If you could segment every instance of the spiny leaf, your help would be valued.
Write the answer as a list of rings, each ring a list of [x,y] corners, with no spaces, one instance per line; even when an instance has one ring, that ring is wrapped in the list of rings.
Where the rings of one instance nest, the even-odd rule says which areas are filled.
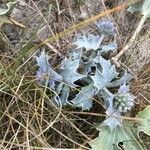
[[[117,43],[116,42],[112,42],[106,45],[102,46],[102,52],[115,51],[117,48]]]
[[[149,16],[150,18],[150,0],[143,0],[145,1],[141,2],[131,5],[128,9],[128,11],[130,11],[132,13],[136,12],[140,12],[145,16],[148,18]]]
[[[57,95],[54,96],[53,99],[57,104],[59,107],[60,105],[63,106],[69,103],[68,100],[69,95],[70,87],[66,85],[62,82],[58,85],[58,86],[56,90]]]
[[[129,86],[128,84],[127,86],[125,81],[120,87],[118,91],[119,94],[125,94],[129,92]]]
[[[124,83],[128,83],[132,78],[132,76],[125,71],[123,75],[118,79],[117,79],[114,81],[110,82],[107,86],[108,87],[117,87],[123,84]]]
[[[92,70],[91,69],[92,67],[96,67],[96,64],[92,61],[89,60],[88,62],[85,62],[81,60],[81,67],[79,68],[83,67],[82,68],[80,72],[86,75],[88,75]]]
[[[114,108],[114,101],[115,95],[114,95],[105,88],[101,90],[100,93],[104,101],[105,105],[104,104],[106,111],[106,115],[107,113],[108,118],[106,118],[102,124],[102,126],[109,126],[110,130],[113,131],[116,127],[116,126],[120,125],[121,127],[122,119],[119,118],[120,115],[121,117],[120,112],[116,111],[118,110]],[[118,116],[118,118],[115,118],[111,115]]]
[[[122,146],[124,150],[144,150],[143,146],[139,141],[139,140],[136,135],[136,134],[131,133],[134,131],[129,126],[125,126],[121,127],[122,126],[117,126],[113,131],[109,131],[111,130],[106,126],[105,127],[101,127],[97,128],[100,132],[99,136],[95,139],[93,140],[89,143],[92,148],[92,150],[101,150],[99,149],[106,150],[118,150],[122,149],[120,145],[119,147],[119,142],[122,142],[123,144]]]
[[[4,23],[10,23],[11,24],[12,23],[6,15],[9,13],[10,14],[11,13],[13,9],[16,5],[18,2],[17,1],[11,2],[10,2],[6,4],[6,7],[8,8],[0,8],[0,29]]]
[[[92,69],[90,68],[95,66],[96,68],[96,63],[95,65],[94,60],[97,55],[97,51],[89,50],[90,51],[86,51],[82,53],[82,56],[80,62],[80,68],[82,69],[80,69],[83,74],[88,75],[91,70]]]
[[[148,16],[146,17],[150,17],[150,0],[144,0],[143,7],[142,6],[142,11],[143,15]]]
[[[102,42],[104,38],[104,35],[99,36],[99,35],[88,34],[86,37],[86,35],[80,36],[82,35],[78,36],[78,37],[76,41],[75,40],[74,44],[77,45],[77,49],[81,48],[85,48],[87,50],[94,49],[92,50],[97,50],[100,46],[100,45]]]
[[[82,53],[83,53],[82,50],[78,50],[80,49],[76,50],[77,49],[73,50],[69,51],[67,55],[70,60],[77,60],[81,59]]]
[[[57,72],[52,69],[48,61],[49,57],[48,59],[48,55],[45,54],[45,51],[42,51],[40,56],[36,56],[36,60],[38,64],[39,68],[38,72],[37,73],[37,80],[42,81],[40,82],[45,83],[48,79],[49,81],[49,86],[53,88],[54,88],[55,83],[54,82],[54,81],[58,81],[62,80],[62,76],[57,73]]]
[[[71,102],[73,103],[73,106],[80,107],[83,109],[81,110],[89,110],[92,106],[93,99],[92,101],[92,99],[95,94],[96,94],[97,90],[93,85],[92,82],[91,84],[82,88],[81,90]]]
[[[15,2],[10,2],[6,3],[6,8],[0,8],[0,16],[4,15],[8,15],[7,14],[12,12],[12,10],[16,5],[18,2],[19,1],[13,1]]]
[[[77,60],[79,59],[73,61],[66,58],[67,59],[64,59],[61,65],[61,68],[60,73],[62,76],[63,77],[63,81],[67,84],[69,84],[71,86],[77,86],[73,83],[76,81],[86,76],[83,75],[78,73],[77,72],[78,67],[79,69],[79,64],[80,60]]]
[[[137,12],[142,12],[142,2],[139,3],[133,4],[127,9],[127,10],[132,13]]]
[[[116,72],[115,67],[113,64],[112,66],[109,60],[108,61],[101,57],[102,56],[97,56],[95,60],[94,59],[95,63],[101,64],[100,65],[102,69],[101,71],[99,68],[96,68],[96,71],[94,76],[90,76],[94,82],[94,86],[98,88],[98,90],[100,90],[107,86],[111,81],[112,79],[116,77]]]
[[[134,122],[129,122],[120,118],[120,122],[122,119],[122,124],[118,124],[119,116],[115,114],[120,112],[117,111],[112,114],[113,115],[116,117],[108,116],[108,117],[103,123],[98,126],[97,127],[97,128],[100,132],[99,136],[95,139],[90,142],[89,144],[91,145],[92,149],[93,150],[99,150],[99,148],[103,149],[104,150],[117,150],[122,149],[127,150],[131,149],[136,150],[144,150],[146,149],[143,144],[139,138],[138,133],[140,131],[142,131],[149,135],[150,133],[150,127],[149,129],[150,123],[150,107],[147,107],[146,109],[141,112],[137,114],[138,119],[137,120],[139,123],[137,129]],[[109,107],[106,112],[107,115],[113,111],[112,103],[114,99],[116,94],[114,95],[111,93],[105,88],[106,89],[101,90],[101,94],[105,101],[109,101]],[[120,94],[129,92],[129,88],[125,85],[126,84],[122,85],[118,91],[118,94],[120,91]],[[122,148],[119,145],[120,141],[122,144]],[[113,131],[112,129],[113,126]]]
[[[142,131],[148,135],[150,136],[150,106],[147,106],[144,110],[139,112],[136,117],[137,117],[142,120],[139,121],[139,123],[140,123],[138,127],[138,131]]]

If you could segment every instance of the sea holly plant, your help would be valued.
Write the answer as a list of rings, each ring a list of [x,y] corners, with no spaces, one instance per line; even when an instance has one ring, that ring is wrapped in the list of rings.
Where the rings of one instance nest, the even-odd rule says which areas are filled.
[[[112,131],[119,125],[120,127],[122,123],[122,119],[120,118],[119,117],[120,116],[124,113],[131,109],[134,104],[134,96],[130,93],[129,88],[129,86],[124,83],[125,84],[121,85],[117,93],[113,94],[106,88],[104,88],[100,91],[99,95],[101,95],[103,97],[105,104],[106,113],[109,117],[104,121],[102,126],[109,126],[110,130]],[[113,116],[117,116],[118,118],[112,117]]]
[[[142,26],[146,20],[147,19],[150,17],[150,1],[148,0],[144,0],[144,1],[131,5],[128,9],[129,12],[133,13],[137,13],[138,12],[142,13],[143,17],[142,17],[140,22],[139,25],[136,30],[138,29],[140,31],[142,27]]]
[[[3,8],[1,4],[0,6],[0,29],[4,23],[12,23],[8,17],[9,14],[11,14],[14,8],[17,4],[19,1],[15,0],[17,1],[11,2],[6,3],[6,5],[3,5]]]
[[[130,13],[139,12],[143,14],[144,17],[145,15],[145,18],[149,18],[150,16],[150,8],[149,10],[150,6],[150,1],[148,0],[144,0],[144,1],[131,5],[128,9],[128,11],[132,12]]]
[[[59,68],[56,70],[53,69],[49,62],[49,57],[44,50],[36,58],[37,63],[39,68],[37,72],[36,77],[39,83],[50,88],[54,92],[52,100],[57,107],[62,107],[66,105],[70,105],[72,107],[79,107],[82,111],[86,110],[90,110],[92,108],[93,100],[97,97],[102,100],[102,104],[106,111],[106,119],[102,123],[98,125],[98,130],[101,131],[99,137],[89,143],[93,149],[98,149],[100,148],[104,150],[115,149],[113,150],[119,149],[119,143],[123,142],[123,146],[127,146],[126,149],[139,149],[142,147],[139,141],[138,135],[133,131],[133,126],[125,122],[122,117],[126,112],[131,110],[134,105],[135,101],[135,97],[131,94],[129,86],[131,77],[126,70],[118,70],[111,62],[108,58],[109,53],[115,51],[117,48],[116,35],[116,31],[114,26],[112,22],[108,20],[109,21],[98,22],[97,26],[100,31],[100,35],[89,34],[87,35],[78,35],[76,40],[72,43],[77,47],[74,49],[69,51],[66,56],[62,61]],[[106,43],[104,43],[104,39],[110,36],[114,36],[114,41]],[[139,128],[142,130],[147,131],[146,122],[140,125]],[[129,131],[129,135],[125,134]],[[140,115],[144,118],[146,116]],[[143,130],[143,126],[145,127]]]
[[[122,121],[121,125],[117,125],[112,131],[110,130],[109,126],[107,126],[101,125],[97,126],[97,130],[101,131],[100,132],[98,137],[89,143],[92,148],[92,150],[99,150],[100,148],[104,150],[131,150],[129,149],[136,150],[145,150],[147,149],[141,140],[139,134],[141,131],[150,136],[150,106],[147,106],[143,111],[139,112],[135,118],[134,117],[135,121],[134,122],[132,121],[122,120]]]
[[[41,82],[43,84],[47,83],[45,82],[48,81],[48,86],[52,88],[54,88],[55,84],[55,80],[56,81],[62,80],[62,76],[60,75],[52,69],[50,63],[49,65],[48,59],[49,59],[47,54],[45,54],[45,50],[44,52],[43,50],[40,56],[37,56],[35,57],[37,61],[37,63],[39,67],[39,68],[36,75],[37,80]]]

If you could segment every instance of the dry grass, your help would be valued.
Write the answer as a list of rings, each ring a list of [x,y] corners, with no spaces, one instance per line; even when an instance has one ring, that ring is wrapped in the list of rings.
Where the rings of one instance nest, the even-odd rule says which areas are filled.
[[[0,33],[0,60],[0,141],[0,149],[5,150],[38,150],[64,148],[68,148],[91,149],[87,143],[92,139],[96,137],[98,133],[94,127],[94,123],[99,122],[105,118],[104,110],[101,105],[94,101],[94,105],[90,112],[86,114],[74,113],[76,112],[80,112],[80,109],[75,109],[68,107],[64,109],[56,107],[51,100],[53,93],[50,89],[41,86],[35,81],[36,65],[33,57],[39,50],[44,49],[49,53],[51,57],[50,60],[54,67],[58,67],[60,61],[64,56],[67,50],[71,49],[72,47],[71,43],[78,32],[86,33],[89,32],[96,32],[94,24],[89,25],[78,31],[74,29],[73,32],[59,39],[55,34],[67,29],[69,27],[78,23],[90,16],[90,17],[94,16],[100,12],[118,5],[121,1],[110,2],[109,4],[102,0],[94,0],[91,6],[90,0],[86,1],[85,5],[80,5],[74,0],[53,0],[45,1],[47,0],[34,1],[30,0],[17,7],[11,16],[16,20],[27,27],[24,29],[10,25],[6,25],[2,28],[4,33]],[[149,64],[147,67],[137,75],[137,79],[132,82],[132,90],[139,101],[138,110],[142,110],[144,106],[149,105],[150,94],[149,96]],[[134,21],[131,23],[127,20],[128,16],[122,8],[121,13],[110,14],[106,17],[112,20],[116,23],[116,27],[118,31],[118,39],[119,49],[130,38],[131,34],[134,30]],[[54,36],[55,41],[44,44],[37,48],[37,44],[39,44],[47,39],[50,36]],[[35,51],[29,51],[32,47],[36,48]],[[147,36],[147,32],[143,34],[143,38]],[[98,116],[92,114],[92,113],[100,114]]]

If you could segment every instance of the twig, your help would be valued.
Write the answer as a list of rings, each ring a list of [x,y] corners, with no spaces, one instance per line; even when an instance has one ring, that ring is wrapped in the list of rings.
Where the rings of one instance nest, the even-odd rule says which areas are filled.
[[[8,19],[15,25],[21,28],[26,28],[26,26],[22,24],[11,18]]]
[[[120,59],[123,54],[125,54],[130,47],[133,43],[141,30],[143,25],[147,18],[145,15],[144,15],[141,19],[135,31],[130,39],[124,48],[114,57],[112,57],[112,60],[114,64],[118,67],[120,67],[120,63],[117,61]]]
[[[106,114],[102,114],[89,112],[84,112],[70,111],[66,111],[65,113],[77,114],[88,115],[96,116],[103,117],[111,117],[109,116],[116,118],[127,120],[131,121],[135,121],[135,122],[139,121],[144,120],[144,119],[136,117],[133,118],[133,117],[120,116],[114,115],[107,116]]]

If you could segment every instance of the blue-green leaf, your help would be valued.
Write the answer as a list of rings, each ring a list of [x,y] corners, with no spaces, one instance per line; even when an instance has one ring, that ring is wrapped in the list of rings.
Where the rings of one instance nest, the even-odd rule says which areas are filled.
[[[121,85],[118,91],[118,92],[119,93],[113,94],[108,90],[106,88],[102,89],[99,93],[102,97],[104,101],[104,106],[106,110],[106,113],[108,117],[108,118],[101,124],[105,126],[107,125],[109,126],[111,131],[118,125],[122,126],[122,120],[123,119],[119,118],[123,112],[124,113],[132,108],[134,104],[134,99],[135,99],[133,95],[129,92],[129,86],[124,83],[125,84]],[[113,117],[114,116],[112,115],[117,116],[117,118]]]
[[[144,0],[142,10],[142,14],[146,16],[146,17],[150,17],[150,0]]]
[[[76,50],[70,50],[72,51],[68,52],[68,56],[70,60],[77,60],[81,59],[82,54],[82,50],[78,50],[80,49]]]
[[[127,9],[127,10],[132,13],[137,12],[142,12],[142,2],[139,3],[133,4]]]
[[[148,135],[150,136],[150,106],[147,106],[143,111],[139,112],[135,119],[137,118],[137,121],[135,122],[130,122],[126,120],[123,120],[122,125],[118,125],[112,130],[107,125],[101,124],[98,126],[97,124],[97,128],[100,132],[99,136],[95,139],[93,140],[89,143],[92,148],[92,150],[99,150],[99,148],[103,149],[104,150],[119,150],[123,148],[123,150],[131,150],[129,149],[136,150],[146,150],[146,149],[144,145],[139,136],[139,132],[142,131]],[[118,146],[121,141],[122,145]],[[114,121],[113,119],[112,123]],[[102,126],[103,125],[105,126]]]
[[[103,150],[117,150],[121,149],[126,150],[146,150],[146,149],[143,144],[138,135],[139,131],[142,131],[148,135],[150,135],[150,106],[147,106],[144,110],[138,113],[137,117],[138,125],[137,122],[135,127],[134,123],[135,124],[134,122],[129,122],[125,120],[123,122],[122,126],[117,126],[113,129],[115,130],[110,130],[110,128],[106,126],[101,126],[100,124],[97,128],[100,132],[99,136],[95,139],[90,142],[89,144],[91,145],[92,149],[93,150],[99,150],[100,147]],[[118,146],[119,142],[122,142],[122,148]]]
[[[148,18],[149,16],[150,18],[150,0],[143,0],[145,1],[141,2],[131,5],[128,9],[128,11],[130,11],[132,13],[136,12],[140,12],[145,16]]]
[[[100,90],[107,86],[111,81],[111,80],[115,78],[117,74],[116,71],[115,66],[111,64],[109,60],[106,60],[100,56],[97,56],[94,61],[96,61],[94,62],[100,64],[100,65],[102,69],[101,71],[99,68],[97,68],[94,76],[91,76],[91,77],[94,82],[94,86],[98,88],[98,90]]]
[[[48,83],[51,88],[54,88],[55,84],[54,81],[60,81],[62,80],[62,76],[57,73],[57,72],[52,69],[50,63],[49,65],[48,58],[49,60],[47,53],[46,55],[45,51],[44,52],[43,50],[39,56],[35,56],[37,63],[39,67],[39,71],[38,69],[37,74],[36,76],[38,81],[39,81],[45,84],[48,79]]]
[[[136,117],[139,119],[140,119],[139,122],[138,131],[142,131],[146,134],[150,136],[150,105],[148,106],[144,109],[144,110],[139,112]]]
[[[11,2],[6,3],[6,8],[0,8],[0,29],[4,23],[8,23],[11,24],[12,23],[8,17],[6,16],[9,12],[9,15],[11,13],[13,9],[16,5],[18,2],[17,1]]]
[[[80,107],[83,109],[81,110],[89,110],[92,106],[92,104],[93,100],[92,100],[94,95],[96,94],[97,90],[93,85],[92,82],[91,84],[82,88],[81,90],[71,102],[73,103],[73,106]]]
[[[62,63],[61,66],[60,74],[62,75],[63,79],[63,81],[67,84],[71,86],[77,86],[73,83],[76,81],[83,78],[84,77],[86,76],[83,75],[78,73],[77,70],[79,68],[79,64],[80,60],[79,59],[75,60],[70,60],[66,58],[65,58]]]
[[[54,96],[53,99],[57,104],[59,106],[63,106],[69,103],[68,100],[69,95],[70,87],[66,85],[62,82],[61,82],[56,89],[56,91],[54,91],[58,94]]]
[[[117,46],[118,47],[116,42],[115,41],[106,45],[102,46],[102,52],[114,51],[117,50]]]
[[[6,3],[6,8],[0,8],[0,16],[7,15],[9,13],[11,13],[12,9],[15,7],[18,2],[19,1],[13,1],[15,2],[10,2]]]
[[[102,126],[109,126],[110,130],[112,131],[119,125],[120,127],[122,123],[122,119],[119,118],[120,115],[121,117],[120,112],[116,111],[118,110],[114,108],[114,101],[115,95],[114,95],[105,88],[101,90],[100,93],[104,101],[105,105],[104,104],[106,111],[106,113],[108,117],[106,118],[102,124]],[[117,116],[119,117],[117,118],[113,117],[112,115]]]
[[[130,126],[125,125],[123,126],[117,126],[112,132],[106,125],[105,127],[101,127],[101,126],[97,128],[100,132],[98,137],[97,138],[93,140],[89,143],[92,148],[92,150],[125,150],[144,150],[144,148],[142,144],[140,143],[138,138],[134,131]],[[121,149],[121,144],[119,147],[119,142],[122,142],[122,147]]]
[[[88,34],[87,36],[85,35],[81,36],[80,34],[77,39],[74,43],[76,46],[77,44],[77,49],[81,48],[85,48],[87,50],[94,49],[92,50],[97,50],[100,46],[100,45],[102,42],[104,38],[104,35],[99,36],[99,35]]]
[[[118,79],[117,79],[114,81],[110,82],[107,86],[108,87],[117,87],[123,84],[124,83],[128,83],[132,78],[132,76],[125,71],[123,75]]]

